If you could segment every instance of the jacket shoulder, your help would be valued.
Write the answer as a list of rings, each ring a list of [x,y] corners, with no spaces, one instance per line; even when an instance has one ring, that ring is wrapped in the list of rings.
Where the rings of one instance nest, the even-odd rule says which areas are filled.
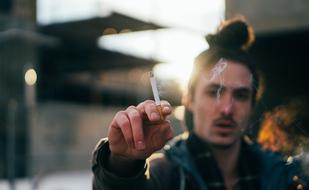
[[[276,153],[269,151],[262,150],[259,146],[256,145],[255,150],[259,156],[261,161],[261,180],[263,189],[296,189],[299,184],[303,185],[301,178],[303,177],[300,171],[300,163],[296,160],[291,158],[286,160],[282,154]]]

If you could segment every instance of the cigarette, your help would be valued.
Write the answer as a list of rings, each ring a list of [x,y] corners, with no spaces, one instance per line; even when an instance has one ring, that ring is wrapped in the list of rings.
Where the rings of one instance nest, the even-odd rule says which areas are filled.
[[[154,98],[157,110],[158,110],[160,115],[160,119],[162,120],[164,119],[163,115],[162,110],[160,99],[157,86],[156,80],[152,71],[150,73],[150,81],[151,85]]]

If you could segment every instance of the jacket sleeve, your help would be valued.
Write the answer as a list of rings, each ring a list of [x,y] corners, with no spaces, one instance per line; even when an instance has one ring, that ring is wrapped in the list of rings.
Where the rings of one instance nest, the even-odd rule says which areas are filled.
[[[137,172],[128,177],[124,177],[118,176],[113,172],[108,170],[106,166],[107,160],[109,158],[110,152],[107,138],[104,138],[98,143],[93,153],[92,165],[93,179],[92,185],[94,190],[123,190],[130,189],[139,190],[143,189],[152,190],[156,189],[157,190],[161,190],[157,186],[156,181],[157,183],[156,176],[150,177],[148,165],[145,160],[138,164],[140,168],[135,169]]]

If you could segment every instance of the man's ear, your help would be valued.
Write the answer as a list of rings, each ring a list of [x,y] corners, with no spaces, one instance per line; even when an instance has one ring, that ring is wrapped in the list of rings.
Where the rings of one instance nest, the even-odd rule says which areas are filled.
[[[188,130],[189,131],[193,131],[194,124],[193,119],[193,114],[190,107],[190,110],[189,107],[186,106],[184,116],[185,123]]]
[[[186,98],[184,105],[185,105],[186,109],[192,112],[193,102],[191,94],[190,96],[189,94]]]
[[[186,94],[184,97],[183,95],[182,102],[185,107],[185,111],[184,115],[185,119],[184,118],[185,122],[185,123],[187,127],[188,131],[192,131],[193,129],[194,124],[193,123],[193,112],[192,114],[193,106],[193,102],[192,95]]]

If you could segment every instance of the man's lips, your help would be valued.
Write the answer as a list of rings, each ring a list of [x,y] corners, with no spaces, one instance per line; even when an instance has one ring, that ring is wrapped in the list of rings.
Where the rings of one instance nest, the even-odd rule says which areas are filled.
[[[232,120],[218,120],[214,122],[215,125],[225,127],[232,127],[236,126],[236,123]]]
[[[232,120],[220,119],[218,121],[217,119],[214,123],[215,128],[216,127],[225,128],[234,128],[238,125],[235,124],[237,123]]]

